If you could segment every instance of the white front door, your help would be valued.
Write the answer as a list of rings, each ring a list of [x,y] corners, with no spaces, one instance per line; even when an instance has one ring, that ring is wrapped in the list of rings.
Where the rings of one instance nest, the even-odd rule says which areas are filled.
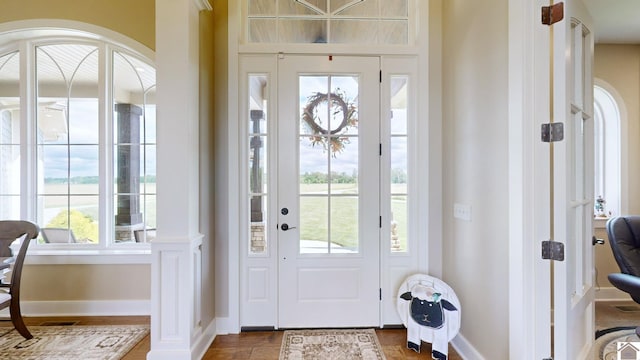
[[[380,322],[380,199],[379,173],[380,152],[379,89],[380,59],[375,57],[319,56],[280,55],[278,62],[278,210],[277,214],[278,268],[278,324],[279,328],[377,326]]]
[[[592,238],[593,198],[593,76],[592,72],[593,56],[593,35],[590,17],[581,1],[566,1],[564,21],[554,24],[554,116],[557,122],[564,122],[564,140],[554,144],[554,199],[553,235],[554,239],[565,244],[565,261],[555,261],[553,265],[554,327],[554,359],[591,359],[590,350],[594,340],[594,283]]]

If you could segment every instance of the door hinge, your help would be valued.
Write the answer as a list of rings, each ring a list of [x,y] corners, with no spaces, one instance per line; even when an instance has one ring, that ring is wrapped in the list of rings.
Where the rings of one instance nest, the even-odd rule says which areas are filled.
[[[541,16],[542,24],[547,25],[551,25],[564,19],[564,3],[560,2],[550,6],[542,6],[542,12]]]
[[[382,216],[379,216],[379,228],[382,228]]]
[[[542,124],[541,129],[541,140],[548,143],[553,142],[562,141],[564,138],[564,127],[563,123],[559,122],[552,123],[548,123]]]
[[[379,73],[379,83],[382,83],[382,70],[380,70]]]
[[[382,156],[382,145],[380,142],[379,147],[379,156]]]
[[[552,240],[542,241],[542,259],[547,260],[564,261],[565,254],[564,247],[564,243],[558,242]]]
[[[382,291],[380,287],[379,290],[379,300],[382,301]]]

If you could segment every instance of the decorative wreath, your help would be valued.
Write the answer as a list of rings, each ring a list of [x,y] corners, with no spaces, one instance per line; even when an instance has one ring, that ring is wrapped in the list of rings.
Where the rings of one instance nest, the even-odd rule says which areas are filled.
[[[317,144],[321,144],[325,150],[331,150],[333,155],[344,150],[345,145],[349,143],[349,137],[344,137],[334,136],[344,130],[345,131],[352,127],[357,127],[358,122],[357,115],[357,110],[353,103],[348,102],[340,91],[330,93],[322,93],[318,92],[308,97],[306,106],[303,110],[302,119],[308,126],[312,133],[310,137],[313,147]],[[336,129],[326,129],[322,127],[322,122],[317,114],[319,110],[316,108],[323,103],[329,103],[332,117],[342,112],[342,120]]]

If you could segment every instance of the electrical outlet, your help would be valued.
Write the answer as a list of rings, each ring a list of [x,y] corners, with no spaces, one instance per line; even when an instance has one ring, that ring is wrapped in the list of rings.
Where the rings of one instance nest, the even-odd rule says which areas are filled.
[[[454,203],[454,218],[470,222],[472,218],[472,209],[470,205],[465,205],[456,203],[455,205]]]

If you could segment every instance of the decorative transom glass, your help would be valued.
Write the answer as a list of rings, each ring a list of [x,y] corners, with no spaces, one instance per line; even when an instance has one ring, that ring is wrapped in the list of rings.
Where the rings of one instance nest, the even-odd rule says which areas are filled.
[[[409,0],[248,0],[247,39],[249,43],[313,43],[391,45],[405,45],[409,43]]]

